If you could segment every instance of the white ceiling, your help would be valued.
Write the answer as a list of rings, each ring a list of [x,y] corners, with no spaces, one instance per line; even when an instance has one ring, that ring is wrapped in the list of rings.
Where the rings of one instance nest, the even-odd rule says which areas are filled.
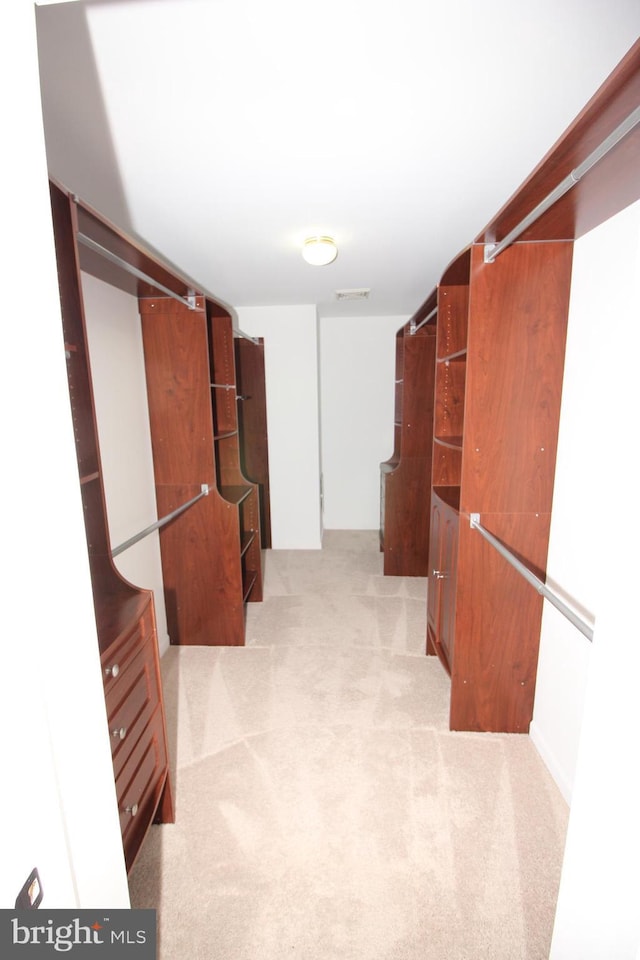
[[[556,140],[640,35],[639,0],[441,0],[324,0],[311,4],[296,0],[79,0],[37,8],[37,17],[46,139],[51,174],[122,227],[137,234],[228,306],[317,303],[321,316],[411,315],[422,303],[451,259],[479,233]],[[309,267],[299,255],[303,238],[318,232],[334,235],[341,253],[331,266]],[[368,303],[336,302],[336,289],[371,288]]]

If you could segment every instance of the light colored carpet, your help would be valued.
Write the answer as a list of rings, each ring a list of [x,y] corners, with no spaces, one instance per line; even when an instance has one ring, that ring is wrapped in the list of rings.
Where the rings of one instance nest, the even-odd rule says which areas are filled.
[[[265,602],[248,606],[246,648],[172,647],[162,660],[177,812],[177,824],[153,827],[130,877],[131,906],[157,908],[161,960],[282,960],[283,956],[317,960],[540,960],[548,956],[568,815],[567,807],[527,736],[448,732],[448,680],[436,659],[424,657],[426,579],[383,577],[376,532],[326,532],[322,551],[269,551],[266,555]]]

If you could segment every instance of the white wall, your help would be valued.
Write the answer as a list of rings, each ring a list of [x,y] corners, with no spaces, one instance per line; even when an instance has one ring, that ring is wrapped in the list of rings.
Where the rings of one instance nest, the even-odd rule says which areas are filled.
[[[116,547],[157,520],[152,453],[140,316],[135,298],[88,275],[83,275],[82,279],[93,386],[111,546]],[[160,651],[164,652],[169,646],[158,533],[154,532],[116,557],[115,565],[125,579],[137,586],[153,590]]]
[[[9,908],[34,865],[40,869],[44,892],[43,907],[127,907],[129,902],[114,787],[67,384],[52,233],[40,101],[34,9],[31,0],[7,0],[0,11],[0,84],[10,94],[0,98],[0,122],[6,142],[15,145],[0,154],[3,189],[3,250],[0,259],[0,280],[3,292],[3,368],[0,387],[4,468],[0,475],[3,510],[3,656],[0,697],[3,785],[0,795],[0,906]]]
[[[320,323],[321,435],[324,517],[324,528],[329,529],[378,529],[380,522],[380,479],[379,464],[390,457],[393,451],[395,352],[395,334],[407,321],[408,317],[388,316],[365,318],[322,318]]]
[[[600,550],[597,506],[602,494],[607,459],[593,454],[601,447],[594,436],[594,426],[603,401],[603,320],[611,313],[608,306],[602,315],[594,314],[591,284],[585,282],[585,261],[581,244],[576,244],[572,282],[550,540],[547,568],[547,581],[592,624],[594,613],[594,594],[600,572]],[[584,703],[584,695],[591,645],[551,604],[544,603],[534,713],[530,734],[567,801],[571,800]]]
[[[600,353],[597,374],[591,385],[600,402],[589,425],[591,462],[600,480],[583,520],[590,526],[595,543],[591,552],[596,569],[591,596],[596,617],[593,647],[590,654],[581,733],[563,871],[551,952],[551,960],[600,960],[604,957],[620,960],[635,960],[640,950],[640,804],[638,686],[640,671],[640,631],[638,625],[638,545],[640,541],[640,520],[636,500],[638,485],[638,414],[640,410],[638,359],[640,352],[640,202],[585,236],[575,245],[573,297],[583,325],[599,337]],[[563,721],[561,701],[556,716],[558,727]]]
[[[620,392],[619,375],[613,344],[628,342],[629,316],[629,285],[636,282],[632,271],[621,272],[615,267],[621,251],[612,232],[610,249],[600,253],[601,240],[615,229],[612,222],[575,244],[575,248],[552,521],[548,563],[548,582],[566,596],[589,623],[593,623],[598,585],[601,580],[606,530],[599,505],[611,474],[613,460],[618,462],[619,451],[608,443],[609,429],[605,423],[601,440],[595,431],[604,410],[611,410],[610,400]],[[530,734],[568,802],[572,799],[591,650],[591,644],[548,603],[544,607],[534,715]],[[619,231],[634,213],[630,210],[619,218]],[[603,364],[603,356],[611,356],[611,362]],[[609,269],[615,271],[615,278],[606,276]],[[619,404],[615,402],[616,417],[620,416]]]
[[[311,305],[276,307],[241,307],[237,309],[237,327],[248,335],[264,338],[272,545],[273,549],[319,549],[321,545],[319,398],[316,308]]]
[[[393,446],[395,334],[407,317],[325,318],[317,322],[315,306],[290,307],[237,307],[237,326],[248,335],[264,337],[273,547],[278,549],[319,549],[322,529],[377,529],[379,525],[379,463],[390,456]],[[320,511],[320,475],[321,470],[324,506],[323,517]]]

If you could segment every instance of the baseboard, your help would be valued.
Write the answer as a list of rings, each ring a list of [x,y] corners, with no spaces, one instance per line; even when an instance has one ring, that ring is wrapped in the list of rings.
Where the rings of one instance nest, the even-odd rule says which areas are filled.
[[[554,753],[549,747],[548,743],[542,734],[538,726],[533,721],[530,726],[529,733],[530,738],[566,802],[570,805],[572,797],[573,785],[566,776]]]
[[[159,654],[161,658],[170,647],[170,639],[168,633],[163,633],[165,634],[158,638],[158,644]]]

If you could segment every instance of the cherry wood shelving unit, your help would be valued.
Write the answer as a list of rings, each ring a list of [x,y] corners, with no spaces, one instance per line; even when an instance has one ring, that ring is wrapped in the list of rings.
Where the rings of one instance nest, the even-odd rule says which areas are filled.
[[[236,337],[235,343],[236,378],[238,393],[238,423],[240,443],[240,460],[242,471],[247,478],[259,486],[261,544],[264,549],[272,546],[271,529],[269,468],[264,346],[263,338],[248,339],[244,337]]]
[[[243,645],[245,636],[245,603],[262,600],[262,560],[258,488],[244,477],[240,467],[233,334],[231,315],[206,292],[124,233],[88,206],[75,200],[77,268],[137,297],[141,319],[158,514],[163,519],[208,488],[208,494],[159,530],[168,629],[172,645]]]
[[[230,315],[217,302],[52,180],[50,187],[68,377],[98,637],[126,866],[130,870],[152,821],[173,822],[174,814],[153,594],[126,581],[114,567],[108,524],[80,274],[85,272],[138,298],[142,324],[158,512],[162,519],[196,497],[194,504],[161,527],[160,540],[167,616],[171,643],[243,645],[245,602],[262,600],[262,562],[258,487],[244,478],[240,464],[233,329]]]
[[[209,487],[209,494],[160,531],[160,538],[168,628],[172,643],[187,645],[244,645],[245,632],[245,602],[262,600],[262,564],[258,486],[245,478],[240,468],[233,329],[229,313],[209,297],[196,295],[194,308],[168,297],[141,297],[140,304],[158,513],[166,516],[200,493],[203,483]]]
[[[135,587],[121,576],[112,562],[89,357],[79,263],[77,203],[53,181],[50,186],[68,379],[98,637],[117,796],[126,866],[131,869],[152,821],[173,822],[174,815],[154,605],[152,592]]]
[[[410,321],[397,331],[396,338],[394,424],[394,448],[391,457],[380,465],[380,549],[383,553],[383,572],[390,576],[427,576],[430,520],[428,505],[431,482],[432,434],[436,332],[435,320],[427,319],[437,305],[435,290]]]
[[[470,524],[470,514],[480,513],[482,525],[544,581],[549,537],[574,240],[640,197],[640,127],[636,126],[570,190],[504,248],[493,262],[485,262],[485,246],[506,237],[639,106],[640,100],[640,41],[631,51],[533,173],[477,239],[446,269],[438,288],[437,346],[427,630],[427,653],[438,655],[451,677],[450,728],[456,730],[527,732],[532,717],[543,599]]]

